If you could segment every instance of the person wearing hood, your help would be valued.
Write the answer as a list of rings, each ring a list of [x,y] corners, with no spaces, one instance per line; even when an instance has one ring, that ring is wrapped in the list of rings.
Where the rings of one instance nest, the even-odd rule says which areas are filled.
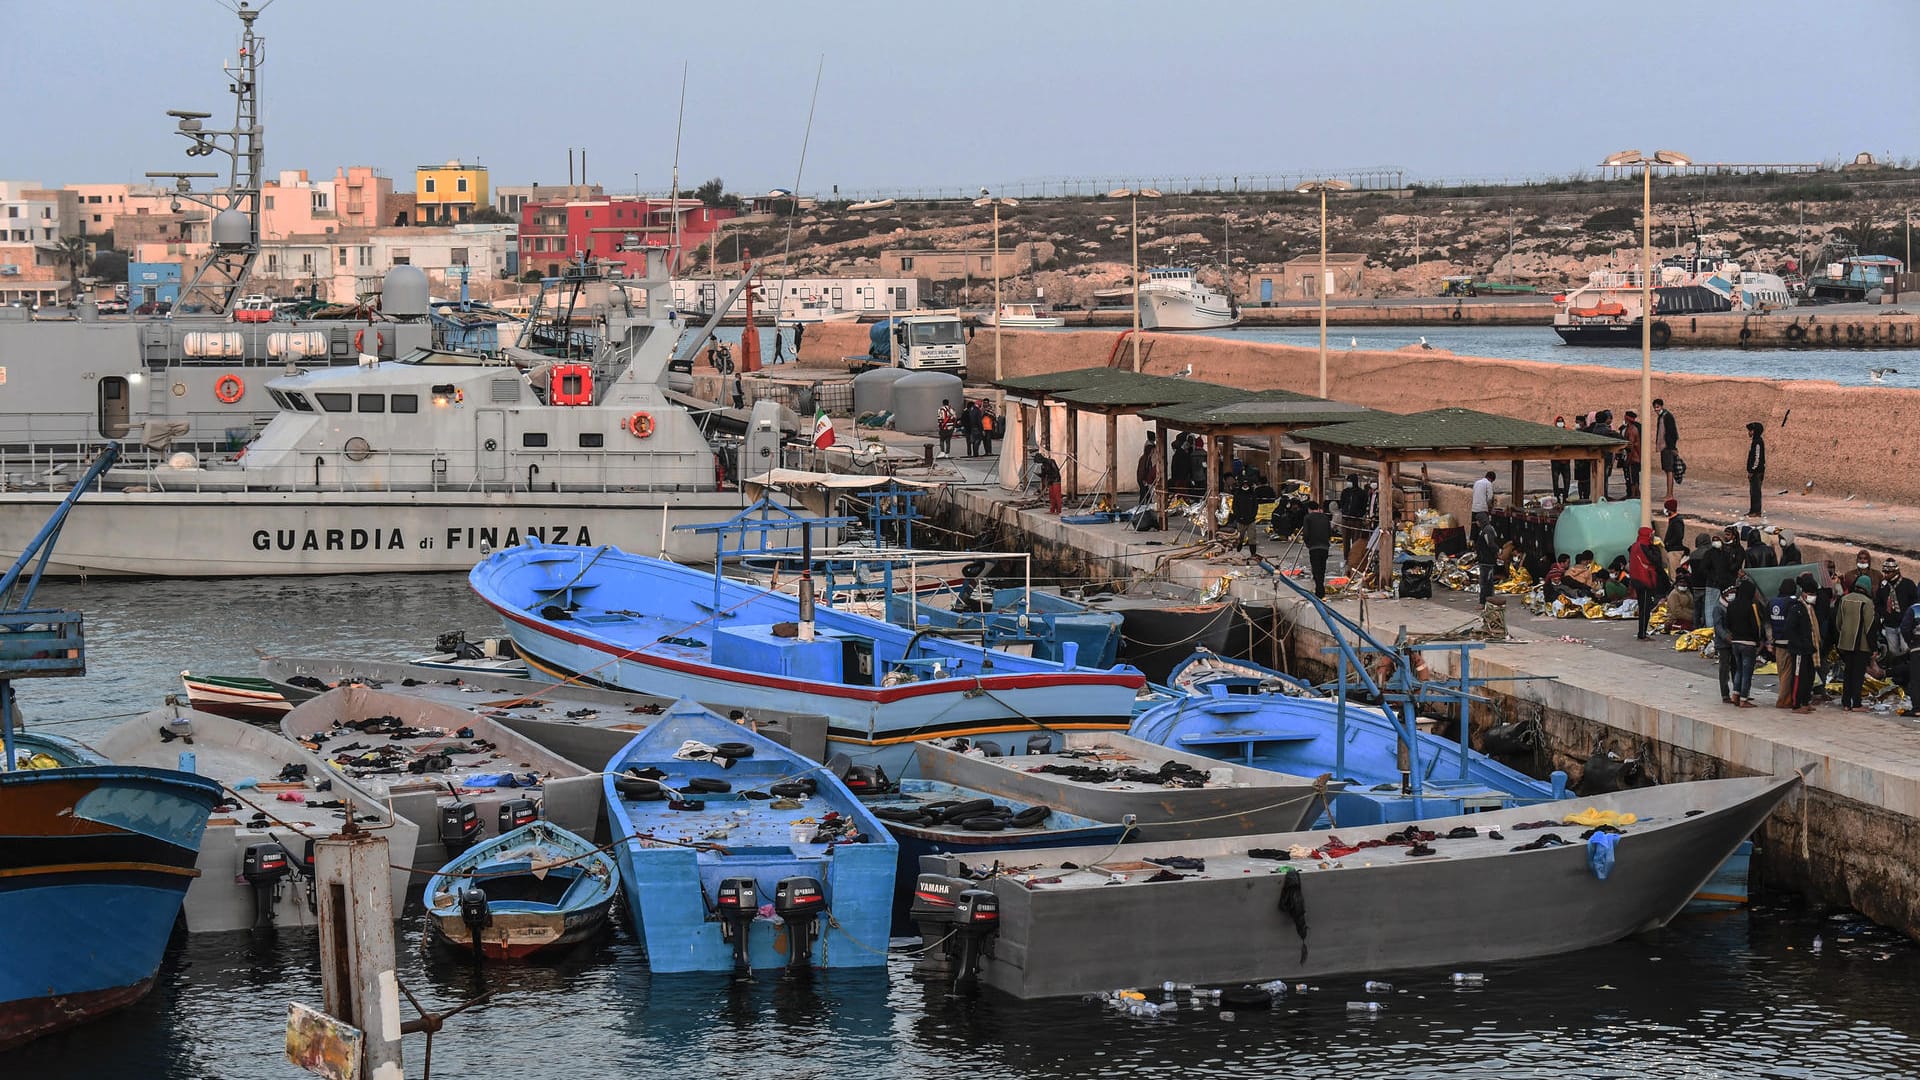
[[[1759,646],[1764,637],[1768,623],[1767,610],[1762,606],[1758,588],[1753,580],[1743,576],[1738,581],[1725,608],[1723,622],[1728,641],[1727,649],[1732,655],[1731,684],[1723,699],[1739,707],[1754,708],[1751,687]]]
[[[1816,675],[1816,658],[1824,652],[1824,639],[1814,607],[1818,584],[1811,573],[1802,575],[1796,582],[1800,599],[1788,607],[1788,634],[1793,656],[1793,712],[1805,714],[1813,712],[1812,699],[1817,686]]]
[[[1797,545],[1795,535],[1791,530],[1783,529],[1779,532],[1779,543],[1777,561],[1777,566],[1791,566],[1800,565],[1803,561],[1803,556]]]
[[[1704,560],[1696,558],[1695,565],[1703,570],[1705,577],[1705,603],[1702,615],[1703,625],[1709,627],[1717,625],[1721,605],[1720,594],[1733,586],[1744,561],[1732,528],[1728,527],[1712,539]]]
[[[1855,578],[1848,593],[1838,601],[1835,613],[1835,644],[1843,667],[1841,701],[1842,710],[1848,713],[1862,708],[1861,695],[1868,663],[1875,649],[1875,617],[1870,594],[1874,584],[1869,576],[1862,575]]]
[[[1775,558],[1773,550],[1765,544],[1763,537],[1758,529],[1749,526],[1744,529],[1745,535],[1744,566],[1749,569],[1775,567]]]
[[[1636,411],[1626,410],[1619,434],[1626,442],[1619,454],[1625,483],[1625,497],[1630,500],[1640,496],[1640,479],[1643,445],[1643,430]]]
[[[1655,541],[1651,527],[1642,526],[1628,554],[1627,575],[1636,604],[1638,624],[1637,640],[1649,640],[1648,628],[1651,612],[1657,598],[1669,591],[1670,585],[1663,555]]]
[[[1685,555],[1687,551],[1685,537],[1686,522],[1675,499],[1666,499],[1662,508],[1668,517],[1663,536],[1663,544],[1670,555]]]
[[[1785,578],[1781,582],[1776,595],[1769,603],[1769,616],[1773,655],[1778,675],[1778,690],[1776,708],[1791,709],[1793,700],[1795,663],[1791,636],[1794,622],[1794,611],[1800,608],[1797,583],[1793,578]]]
[[[1749,517],[1762,517],[1762,489],[1766,468],[1766,449],[1763,437],[1764,425],[1759,422],[1750,422],[1745,426],[1751,440],[1747,453],[1745,467],[1749,490]]]

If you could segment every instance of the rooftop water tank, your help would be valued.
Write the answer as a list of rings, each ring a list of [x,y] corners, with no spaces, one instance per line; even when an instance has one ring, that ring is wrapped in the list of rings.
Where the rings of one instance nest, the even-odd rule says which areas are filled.
[[[906,369],[889,367],[871,369],[857,375],[853,380],[854,408],[856,416],[889,412],[894,408],[894,384],[911,373]]]
[[[423,318],[429,313],[429,281],[424,271],[412,265],[400,265],[390,270],[384,279],[381,303],[382,313],[392,318]]]
[[[959,377],[944,372],[918,371],[906,375],[893,384],[893,425],[896,431],[925,436],[936,436],[938,417],[943,400],[951,404],[957,414],[964,407],[963,382]]]
[[[247,214],[237,209],[227,209],[218,213],[213,220],[211,228],[212,244],[218,249],[247,248],[252,242],[252,223]]]

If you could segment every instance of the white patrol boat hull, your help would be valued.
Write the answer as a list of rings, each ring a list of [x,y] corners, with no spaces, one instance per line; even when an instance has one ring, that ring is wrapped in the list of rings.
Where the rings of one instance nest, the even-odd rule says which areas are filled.
[[[739,491],[662,493],[535,493],[459,494],[423,492],[177,493],[89,493],[70,513],[48,572],[60,576],[212,577],[470,570],[487,552],[537,538],[548,544],[607,545],[652,553],[662,550],[675,560],[711,560],[712,538],[674,530],[672,526],[712,521],[739,508]],[[56,494],[0,493],[0,561],[15,559],[61,497]]]
[[[1238,314],[1221,295],[1215,294],[1209,300],[1198,300],[1187,292],[1157,291],[1143,288],[1141,292],[1140,320],[1142,329],[1154,331],[1221,329],[1236,326],[1240,320]]]

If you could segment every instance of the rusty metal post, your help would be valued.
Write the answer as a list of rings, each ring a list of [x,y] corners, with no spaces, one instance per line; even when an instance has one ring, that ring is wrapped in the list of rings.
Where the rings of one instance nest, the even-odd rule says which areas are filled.
[[[400,993],[397,980],[388,845],[383,835],[359,830],[350,822],[343,833],[316,842],[314,869],[320,920],[320,949],[324,1008],[329,1015],[364,1032],[364,1061],[360,1075],[371,1080],[402,1080]]]

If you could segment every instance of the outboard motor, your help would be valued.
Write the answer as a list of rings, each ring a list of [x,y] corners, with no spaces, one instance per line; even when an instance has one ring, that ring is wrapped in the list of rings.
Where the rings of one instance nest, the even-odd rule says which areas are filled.
[[[476,886],[470,885],[460,893],[460,917],[469,932],[473,959],[476,966],[482,962],[482,930],[492,923],[488,894]]]
[[[954,913],[954,925],[948,947],[949,953],[957,953],[954,988],[958,992],[971,992],[977,988],[978,968],[986,942],[999,930],[1000,907],[997,895],[986,889],[969,889],[959,893]]]
[[[825,907],[824,891],[818,880],[810,877],[794,877],[781,880],[776,885],[774,904],[775,910],[787,927],[788,941],[788,971],[800,971],[810,968],[813,945],[818,936],[818,917]]]
[[[847,787],[856,797],[883,794],[890,790],[891,786],[883,768],[877,765],[852,765],[841,778]]]
[[[457,855],[471,847],[479,837],[482,827],[477,807],[470,803],[461,802],[441,805],[439,837],[450,855]]]
[[[1048,734],[1029,735],[1026,741],[1026,754],[1031,755],[1042,755],[1050,753],[1052,749],[1052,736]]]
[[[748,930],[758,911],[757,885],[752,877],[734,877],[721,880],[715,902],[724,940],[732,945],[736,972],[750,970],[748,951]]]
[[[525,798],[504,801],[498,808],[498,835],[502,835],[530,824],[539,819],[539,805],[533,800]]]
[[[291,867],[286,850],[278,841],[252,844],[243,852],[242,877],[253,889],[256,902],[256,927],[273,924],[275,916],[275,907],[280,897],[284,883],[291,873]]]

